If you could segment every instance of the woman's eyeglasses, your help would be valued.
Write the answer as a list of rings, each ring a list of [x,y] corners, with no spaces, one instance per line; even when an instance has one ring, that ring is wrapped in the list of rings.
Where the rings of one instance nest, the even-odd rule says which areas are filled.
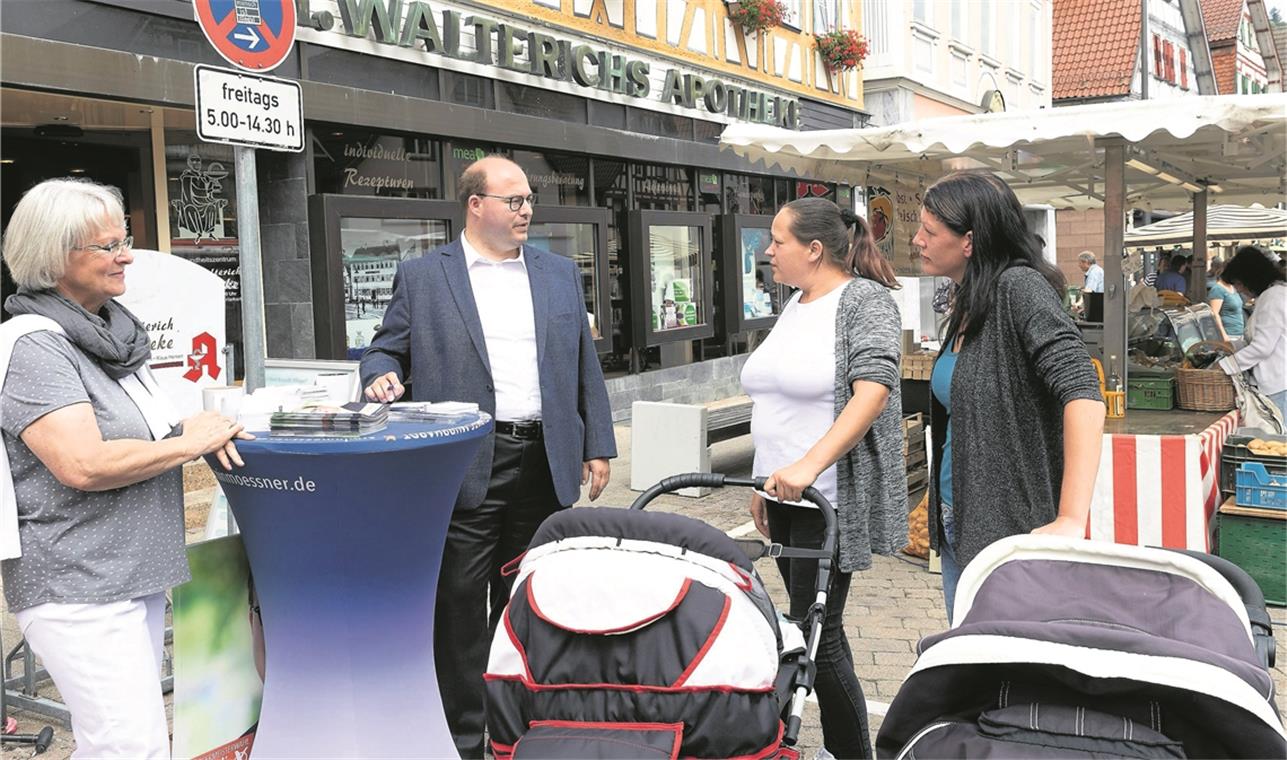
[[[133,239],[132,235],[128,235],[124,238],[105,245],[91,244],[79,247],[79,250],[85,250],[100,254],[114,257],[124,250],[132,249]]]

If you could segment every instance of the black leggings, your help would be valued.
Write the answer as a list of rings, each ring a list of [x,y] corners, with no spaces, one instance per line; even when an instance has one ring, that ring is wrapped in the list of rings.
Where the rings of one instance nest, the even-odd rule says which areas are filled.
[[[843,626],[843,614],[851,579],[850,574],[833,571],[830,577],[826,608],[816,661],[817,671],[815,687],[825,748],[840,759],[871,758],[866,703],[860,683],[855,673],[852,654]],[[821,548],[825,531],[825,523],[819,510],[813,508],[789,506],[766,499],[770,533],[775,542],[802,548]],[[789,595],[792,618],[803,618],[816,598],[817,560],[778,558],[777,563]]]

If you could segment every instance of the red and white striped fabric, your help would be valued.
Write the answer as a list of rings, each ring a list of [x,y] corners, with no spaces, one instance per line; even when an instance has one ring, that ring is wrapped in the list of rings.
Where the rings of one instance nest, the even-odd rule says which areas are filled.
[[[1219,458],[1224,441],[1238,426],[1238,413],[1232,410],[1198,435],[1149,435],[1105,434],[1099,470],[1093,493],[1087,534],[1089,538],[1127,544],[1209,551],[1212,517],[1219,504]]]

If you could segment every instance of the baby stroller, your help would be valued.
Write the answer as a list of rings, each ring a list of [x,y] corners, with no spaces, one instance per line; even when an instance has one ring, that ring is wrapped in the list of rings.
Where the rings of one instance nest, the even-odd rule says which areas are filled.
[[[543,522],[519,563],[511,597],[493,640],[485,679],[491,747],[498,760],[530,758],[798,758],[794,750],[805,696],[810,690],[837,533],[835,512],[824,496],[810,487],[803,496],[821,509],[827,532],[822,549],[802,549],[733,539],[705,523],[681,515],[641,511],[655,497],[687,487],[763,486],[763,481],[696,473],[667,478],[639,496],[630,508],[580,508],[560,511]],[[817,600],[804,624],[809,636],[777,614],[751,561],[762,556],[810,557],[818,560]]]
[[[891,704],[877,737],[877,756],[905,758],[1186,757],[1287,758],[1287,742],[1274,700],[1274,687],[1268,670],[1274,663],[1274,639],[1261,591],[1242,570],[1222,559],[1202,554],[1026,534],[998,541],[979,554],[962,573],[955,602],[957,624],[949,631],[921,639],[918,660]]]

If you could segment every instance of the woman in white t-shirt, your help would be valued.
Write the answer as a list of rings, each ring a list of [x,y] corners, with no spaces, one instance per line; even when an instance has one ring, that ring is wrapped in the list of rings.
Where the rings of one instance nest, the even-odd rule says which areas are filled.
[[[871,757],[866,706],[843,627],[843,613],[852,572],[870,567],[872,553],[891,554],[904,542],[906,513],[905,470],[901,447],[900,316],[888,288],[898,287],[891,267],[880,254],[864,220],[824,199],[810,198],[788,203],[773,220],[769,253],[775,281],[797,288],[767,338],[746,361],[740,380],[754,403],[751,425],[755,448],[754,475],[767,477],[765,493],[752,496],[751,513],[759,531],[777,543],[814,549],[821,546],[825,526],[820,512],[798,502],[804,489],[814,485],[837,509],[840,538],[817,658],[816,685],[825,749],[836,757]],[[817,562],[809,559],[779,559],[778,564],[788,590],[792,616],[803,618],[814,601]]]

